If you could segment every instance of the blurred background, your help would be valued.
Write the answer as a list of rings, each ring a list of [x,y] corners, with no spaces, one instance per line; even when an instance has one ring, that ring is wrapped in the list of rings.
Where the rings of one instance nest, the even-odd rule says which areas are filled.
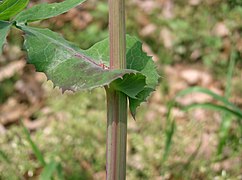
[[[242,180],[242,70],[242,0],[130,0],[126,3],[127,23],[127,34],[138,36],[144,43],[143,48],[148,54],[152,55],[161,77],[159,85],[147,103],[143,103],[138,110],[136,122],[129,116],[128,126],[127,175],[127,180],[150,179],[158,180],[183,179],[189,179]],[[42,73],[36,73],[33,67],[25,63],[26,56],[22,48],[22,35],[20,31],[12,28],[0,59],[0,180],[29,179],[37,179],[47,169],[57,169],[54,175],[58,180],[58,175],[71,180],[105,179],[106,108],[105,93],[104,89],[97,89],[91,92],[80,92],[73,94],[69,92],[62,94],[60,90],[51,84]],[[108,4],[106,0],[88,0],[83,5],[55,18],[31,24],[35,26],[47,27],[60,33],[67,39],[86,49],[108,36]],[[191,90],[185,95],[175,99],[176,103],[172,103],[179,91],[196,86],[204,87]],[[31,0],[29,7],[41,2],[58,2],[55,0]],[[237,115],[231,115],[226,108],[215,109],[219,106],[235,108]],[[192,110],[184,111],[184,107],[190,107],[196,103]],[[221,98],[227,99],[230,103],[221,104]],[[214,92],[217,96],[208,95],[204,91]]]

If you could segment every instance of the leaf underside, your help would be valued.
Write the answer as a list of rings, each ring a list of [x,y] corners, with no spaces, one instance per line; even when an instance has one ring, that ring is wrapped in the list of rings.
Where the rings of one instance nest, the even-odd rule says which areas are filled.
[[[54,85],[66,90],[78,91],[83,90],[89,90],[98,87],[108,86],[124,93],[128,96],[130,103],[130,109],[134,118],[136,108],[143,102],[146,100],[149,95],[155,88],[158,82],[159,75],[157,74],[154,63],[151,58],[146,55],[142,50],[142,44],[135,38],[127,35],[126,40],[127,38],[127,69],[115,70],[109,69],[109,51],[108,38],[96,44],[87,50],[82,50],[66,40],[58,34],[47,29],[41,29],[22,25],[21,28],[25,33],[25,39],[24,46],[28,54],[28,62],[34,65],[39,72],[44,72],[51,81],[53,81]]]
[[[8,33],[8,31],[9,31],[12,24],[12,23],[7,22],[3,21],[0,21],[0,55],[2,52],[2,48],[4,43],[6,39],[6,37]]]

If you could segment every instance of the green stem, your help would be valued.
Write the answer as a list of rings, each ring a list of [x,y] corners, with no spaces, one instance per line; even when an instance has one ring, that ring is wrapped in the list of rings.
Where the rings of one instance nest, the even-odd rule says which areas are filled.
[[[124,180],[126,176],[126,153],[127,131],[127,99],[126,95],[121,92],[114,90],[111,85],[110,87],[106,87],[107,99],[107,153],[106,166],[107,180]],[[126,68],[126,55],[125,20],[125,11],[124,0],[109,0],[109,23],[110,45],[110,69],[121,69]]]

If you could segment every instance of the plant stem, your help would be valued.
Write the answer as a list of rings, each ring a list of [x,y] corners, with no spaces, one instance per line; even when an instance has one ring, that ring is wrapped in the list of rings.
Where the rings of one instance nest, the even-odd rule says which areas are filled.
[[[125,13],[125,0],[109,0],[109,28],[110,48],[110,67],[116,69],[121,69],[126,68],[126,42]]]
[[[108,111],[107,116],[108,114],[107,135],[107,159],[106,166],[107,180],[124,180],[126,175],[126,150],[127,128],[127,99],[126,95],[120,92],[113,90],[109,89],[108,91],[107,89],[107,103]]]
[[[121,92],[115,90],[111,87],[106,88],[107,98],[107,144],[106,175],[106,180],[124,180],[126,177],[126,154],[127,132],[127,99],[126,95]],[[109,17],[110,51],[110,69],[121,69],[126,68],[126,54],[125,19],[125,13],[124,0],[109,0]]]

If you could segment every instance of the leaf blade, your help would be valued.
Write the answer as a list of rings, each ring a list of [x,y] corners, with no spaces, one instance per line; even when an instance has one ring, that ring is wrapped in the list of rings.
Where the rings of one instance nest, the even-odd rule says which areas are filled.
[[[183,108],[184,111],[193,110],[191,109],[200,108],[210,109],[213,110],[222,111],[226,113],[237,117],[241,120],[242,120],[242,118],[241,114],[240,114],[232,109],[226,107],[221,105],[218,105],[210,103],[202,103],[198,104],[194,103],[196,104],[191,104],[184,107]]]
[[[99,42],[87,50],[81,50],[76,46],[67,41],[56,33],[49,30],[29,27],[21,25],[21,29],[25,32],[25,41],[24,45],[28,53],[28,62],[34,65],[39,72],[43,72],[47,75],[48,79],[52,80],[55,86],[62,88],[62,90],[70,90],[74,91],[85,90],[90,90],[97,87],[109,86],[126,94],[130,99],[130,109],[134,118],[135,114],[136,108],[149,97],[150,93],[153,92],[158,82],[159,76],[157,72],[154,63],[151,58],[146,55],[142,50],[142,43],[135,38],[127,36],[127,69],[115,70],[109,69],[109,43],[108,39]]]
[[[53,161],[52,161],[46,165],[43,170],[41,174],[40,175],[40,180],[51,180],[55,172],[55,170],[56,172],[59,164],[57,162]]]
[[[84,2],[86,0],[65,0],[65,1],[58,3],[50,3],[52,4],[45,3],[39,4],[28,9],[24,11],[23,11],[16,16],[15,21],[17,21],[18,24],[21,23],[31,22],[41,20],[50,18],[61,14],[66,12],[72,8]]]
[[[12,6],[15,2],[14,0],[6,0],[0,3],[0,13],[1,13],[8,8]]]
[[[133,76],[143,77],[144,76],[136,71],[127,69],[123,70],[111,70],[103,69],[101,65],[99,65],[99,60],[93,59],[91,55],[86,53],[82,50],[67,41],[56,33],[46,29],[42,29],[30,27],[22,26],[22,29],[25,33],[25,41],[24,45],[28,53],[28,62],[34,65],[39,72],[43,72],[47,75],[48,79],[52,80],[56,87],[57,85],[64,90],[70,90],[74,91],[85,90],[90,90],[97,87],[106,86],[117,79],[122,78],[126,74],[137,74]]]
[[[137,108],[143,102],[145,102],[152,92],[153,92],[157,85],[160,77],[157,72],[156,67],[151,57],[147,56],[142,50],[142,44],[137,38],[127,35],[126,36],[126,43],[127,41],[126,50],[127,54],[126,52],[127,69],[132,69],[137,71],[143,74],[146,78],[146,84],[145,88],[140,91],[134,98],[130,96],[129,99],[130,105],[129,103],[129,108],[132,115],[135,120],[136,107]],[[96,44],[86,51],[87,53],[92,54],[95,50],[96,49],[100,49],[102,50],[95,53],[93,54],[97,55],[94,57],[99,60],[100,56],[102,60],[105,65],[109,66],[109,43],[108,39],[106,39]],[[124,92],[125,90],[124,89],[120,90],[120,91]]]
[[[206,94],[212,97],[216,100],[220,102],[221,102],[228,107],[232,108],[233,110],[241,116],[242,116],[242,111],[236,106],[232,103],[227,100],[226,98],[215,93],[208,89],[196,86],[197,87],[194,87],[188,88],[179,92],[176,96],[177,97],[183,96],[187,94],[193,93],[194,92],[198,92]]]
[[[29,0],[7,0],[1,4],[0,7],[0,20],[5,20],[9,19],[20,12],[26,7],[29,2]]]
[[[46,166],[46,161],[45,163],[44,157],[37,145],[36,145],[32,139],[30,134],[27,128],[22,124],[23,128],[23,131],[26,137],[27,141],[30,145],[32,149],[34,154],[38,160],[39,162],[43,167]]]
[[[6,39],[6,37],[9,31],[12,24],[12,23],[4,21],[0,21],[0,54],[2,54],[2,48],[4,43]]]

